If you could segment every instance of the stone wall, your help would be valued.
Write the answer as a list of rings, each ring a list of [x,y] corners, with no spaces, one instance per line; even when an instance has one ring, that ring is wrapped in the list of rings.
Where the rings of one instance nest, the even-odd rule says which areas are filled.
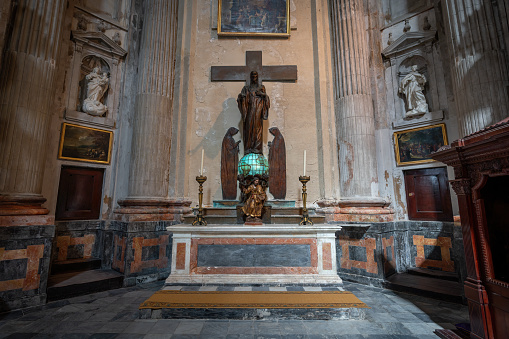
[[[448,222],[424,222],[401,221],[389,223],[363,224],[351,224],[343,227],[337,234],[336,244],[337,248],[338,273],[343,279],[356,282],[378,286],[382,286],[386,278],[392,274],[405,272],[410,268],[426,268],[448,272],[456,272],[462,282],[466,276],[466,271],[461,231],[460,227]]]

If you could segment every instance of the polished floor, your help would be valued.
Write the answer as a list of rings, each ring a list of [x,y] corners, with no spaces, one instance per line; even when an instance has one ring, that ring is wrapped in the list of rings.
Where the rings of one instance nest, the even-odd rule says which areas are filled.
[[[138,306],[154,292],[162,287],[163,281],[135,286],[53,302],[38,309],[30,309],[26,311],[17,311],[0,315],[0,338],[189,338],[346,338],[350,339],[407,338],[414,339],[439,338],[432,332],[439,328],[454,328],[454,324],[468,321],[468,311],[466,306],[352,283],[344,282],[344,289],[352,292],[370,307],[364,320],[276,320],[220,320],[138,319]]]

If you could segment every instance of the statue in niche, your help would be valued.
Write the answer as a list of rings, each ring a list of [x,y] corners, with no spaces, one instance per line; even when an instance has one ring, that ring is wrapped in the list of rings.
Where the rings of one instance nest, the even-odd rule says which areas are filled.
[[[399,93],[404,94],[406,103],[406,110],[405,117],[410,117],[424,114],[428,112],[428,105],[425,97],[423,92],[425,83],[427,82],[425,76],[417,71],[417,65],[413,65],[411,68],[411,72],[404,77],[401,82],[399,88]]]
[[[86,113],[93,116],[104,116],[108,109],[101,101],[104,95],[107,90],[109,85],[109,81],[107,73],[103,72],[102,74],[99,74],[100,70],[99,67],[94,67],[91,73],[90,73],[85,77],[87,81],[87,97],[83,101],[82,110]]]
[[[286,154],[285,141],[280,131],[277,127],[273,127],[268,130],[275,138],[269,144],[269,157],[268,155],[269,163],[269,190],[275,199],[285,199],[286,195]]]
[[[230,127],[226,133],[223,139],[221,151],[221,174],[222,194],[223,200],[235,200],[237,195],[237,187],[236,183],[237,179],[239,145],[240,141],[236,141],[232,138],[240,131],[234,127]]]
[[[262,223],[261,216],[264,203],[267,198],[265,191],[265,189],[260,182],[259,178],[255,177],[252,183],[248,187],[244,189],[244,194],[247,198],[245,203],[242,209],[243,213],[247,216],[246,222],[258,223]]]
[[[238,107],[242,115],[243,123],[243,132],[244,154],[246,155],[251,153],[262,154],[263,148],[263,120],[268,120],[268,111],[270,107],[270,100],[267,94],[264,86],[258,83],[258,73],[253,70],[250,74],[250,84],[243,87],[243,88],[237,99]]]

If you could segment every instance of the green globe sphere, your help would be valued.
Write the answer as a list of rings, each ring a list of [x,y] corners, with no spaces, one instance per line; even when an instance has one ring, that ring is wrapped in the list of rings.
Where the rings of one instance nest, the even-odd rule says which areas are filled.
[[[261,154],[250,153],[242,157],[238,165],[238,172],[246,177],[246,176],[263,175],[268,175],[268,171],[269,167],[267,159]]]

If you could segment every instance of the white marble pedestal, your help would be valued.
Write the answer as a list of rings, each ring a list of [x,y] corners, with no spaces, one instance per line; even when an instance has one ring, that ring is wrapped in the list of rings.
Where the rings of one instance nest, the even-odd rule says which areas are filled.
[[[311,226],[269,224],[260,226],[228,225],[200,226],[180,225],[166,227],[173,234],[171,275],[166,279],[166,284],[282,284],[341,284],[342,282],[337,273],[335,237],[335,232],[341,230],[341,225],[322,224]]]

